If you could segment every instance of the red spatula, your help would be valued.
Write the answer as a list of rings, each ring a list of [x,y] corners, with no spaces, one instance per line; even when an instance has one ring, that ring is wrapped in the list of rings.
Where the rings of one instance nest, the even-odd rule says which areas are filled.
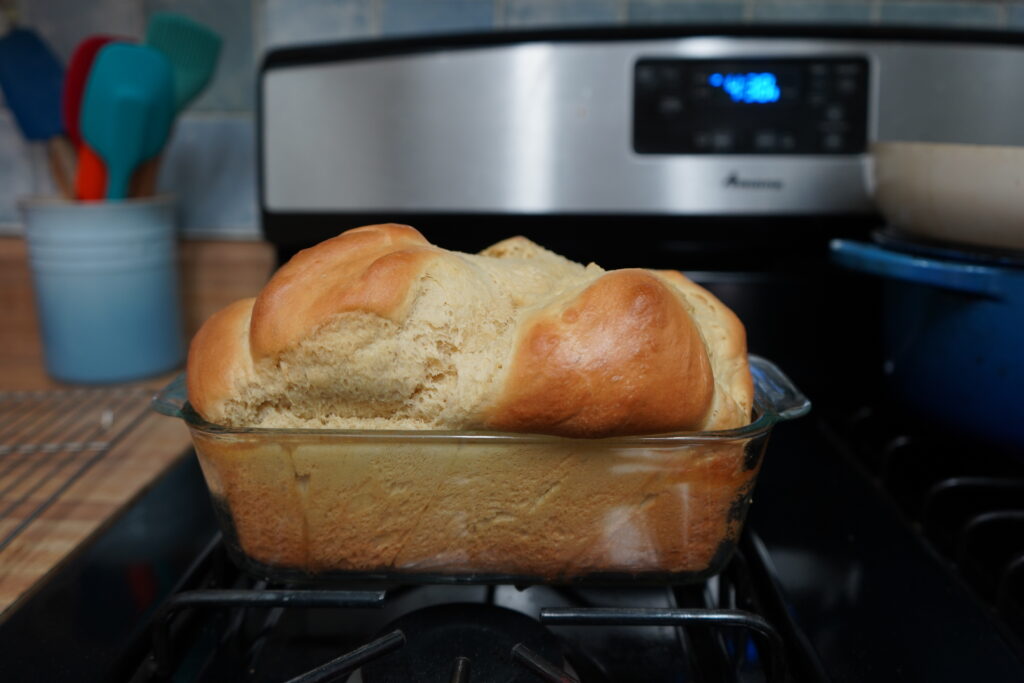
[[[78,151],[78,163],[75,175],[74,188],[75,198],[83,200],[100,200],[105,196],[106,176],[102,160],[82,142],[80,127],[81,102],[88,76],[97,53],[106,44],[116,41],[128,42],[125,39],[103,35],[96,35],[86,39],[78,45],[72,55],[67,68],[62,95],[62,119],[68,136]]]
[[[61,104],[63,123],[68,136],[77,148],[82,142],[79,122],[81,107],[81,103],[88,75],[97,53],[101,47],[110,42],[117,40],[128,42],[123,39],[104,35],[96,35],[85,39],[76,47],[68,63],[64,80]]]

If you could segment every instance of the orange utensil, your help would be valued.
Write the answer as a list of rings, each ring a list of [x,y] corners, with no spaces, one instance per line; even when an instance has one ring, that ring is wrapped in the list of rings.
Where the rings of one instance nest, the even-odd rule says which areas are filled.
[[[75,181],[75,195],[78,199],[95,201],[104,199],[106,192],[106,170],[102,159],[86,143],[79,146],[78,166]]]

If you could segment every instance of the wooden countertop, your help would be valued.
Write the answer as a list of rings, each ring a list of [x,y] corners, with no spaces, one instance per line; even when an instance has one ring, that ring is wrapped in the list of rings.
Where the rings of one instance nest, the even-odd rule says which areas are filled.
[[[187,452],[191,442],[183,423],[149,412],[137,405],[132,408],[140,417],[102,458],[58,498],[56,503],[23,530],[0,554],[0,618],[17,608],[17,602],[106,524],[115,513],[138,496],[157,477]],[[210,314],[234,300],[255,294],[273,271],[274,259],[272,247],[264,242],[186,242],[181,244],[181,283],[186,330],[189,337]],[[27,390],[49,392],[72,389],[46,376],[24,239],[0,236],[0,308],[6,320],[0,327],[0,393]],[[4,496],[13,494],[19,488],[11,477],[19,465],[0,439],[0,539],[20,523],[30,506],[20,505],[11,510]],[[123,386],[127,389],[140,388],[134,400],[145,401],[150,392],[164,385],[175,373]]]

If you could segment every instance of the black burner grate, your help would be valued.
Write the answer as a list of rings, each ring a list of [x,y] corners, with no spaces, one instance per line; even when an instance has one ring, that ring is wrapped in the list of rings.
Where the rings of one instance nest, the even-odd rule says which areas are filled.
[[[987,602],[1014,634],[1020,649],[1024,652],[1024,454],[936,432],[934,425],[922,425],[900,416],[898,411],[864,408],[847,421],[842,430],[854,448],[855,454],[899,507],[904,516],[983,601]]]
[[[287,681],[309,683],[320,681],[574,681],[603,683],[622,679],[689,681],[778,681],[821,680],[810,660],[814,657],[794,634],[756,539],[747,536],[726,571],[704,584],[674,588],[606,590],[544,586],[522,589],[506,586],[442,586],[393,587],[388,590],[300,590],[267,586],[238,573],[225,559],[221,542],[211,544],[176,593],[161,607],[152,625],[152,649],[132,680]]]

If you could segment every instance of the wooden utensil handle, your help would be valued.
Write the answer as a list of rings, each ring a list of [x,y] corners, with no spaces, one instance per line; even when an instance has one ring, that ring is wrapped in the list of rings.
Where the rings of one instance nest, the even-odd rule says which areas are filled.
[[[74,199],[75,195],[73,182],[76,172],[76,163],[74,151],[69,141],[62,136],[56,136],[46,141],[46,149],[50,172],[62,196],[67,199]]]
[[[156,185],[159,172],[160,162],[160,157],[158,156],[141,163],[136,169],[133,175],[129,193],[129,197],[150,197],[154,195],[156,191]]]

